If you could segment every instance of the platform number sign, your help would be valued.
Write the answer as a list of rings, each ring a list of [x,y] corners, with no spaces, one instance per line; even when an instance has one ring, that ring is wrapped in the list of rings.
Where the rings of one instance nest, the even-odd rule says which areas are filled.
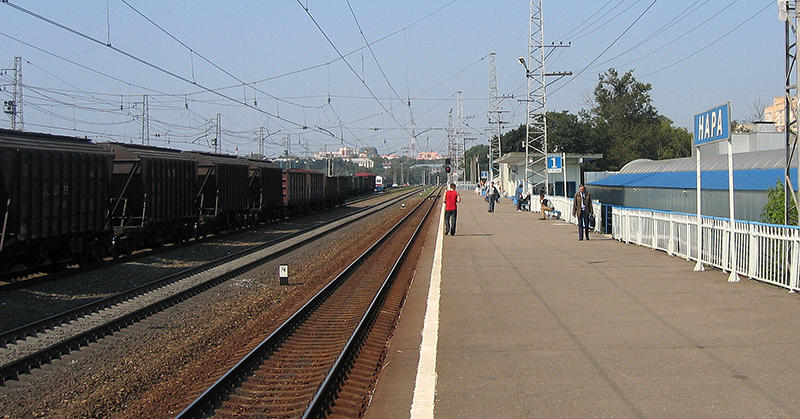
[[[547,173],[561,173],[563,168],[563,154],[550,154],[547,158]]]

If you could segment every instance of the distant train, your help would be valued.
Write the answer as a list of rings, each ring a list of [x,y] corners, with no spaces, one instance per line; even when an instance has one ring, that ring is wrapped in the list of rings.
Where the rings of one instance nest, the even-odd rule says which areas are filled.
[[[20,265],[34,267],[49,263],[72,261],[83,263],[96,261],[110,255],[127,254],[137,249],[167,243],[184,241],[195,237],[340,205],[349,197],[374,192],[375,174],[327,177],[316,171],[297,169],[284,170],[270,162],[223,155],[117,143],[93,143],[86,139],[0,129],[0,272],[8,272]]]
[[[382,191],[384,188],[383,182],[383,178],[380,176],[376,176],[375,181],[375,191]]]

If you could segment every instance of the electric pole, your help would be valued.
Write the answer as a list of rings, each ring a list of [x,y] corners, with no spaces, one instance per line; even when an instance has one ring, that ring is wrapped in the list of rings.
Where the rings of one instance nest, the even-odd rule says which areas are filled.
[[[22,57],[14,57],[14,69],[4,69],[3,72],[12,71],[14,75],[12,84],[13,90],[13,99],[9,101],[4,101],[4,112],[10,116],[11,120],[11,129],[20,131],[24,130],[23,107],[23,94],[22,71]]]
[[[490,133],[489,148],[489,177],[487,181],[491,182],[495,177],[499,177],[499,164],[495,162],[502,156],[501,135],[501,125],[507,122],[503,121],[501,114],[508,111],[501,110],[499,105],[501,99],[507,98],[506,96],[498,97],[498,84],[496,68],[496,55],[493,51],[490,55],[490,88],[489,103],[488,120]]]
[[[142,116],[142,123],[141,144],[144,146],[150,146],[149,120],[149,104],[148,95],[143,95]]]
[[[454,157],[455,151],[455,138],[453,126],[452,115],[452,108],[448,113],[448,125],[447,129],[448,149],[448,160],[452,161]],[[455,172],[451,170],[452,171],[446,174],[447,178],[446,182],[447,184],[454,183],[457,178]]]
[[[216,120],[215,134],[214,147],[214,153],[219,154],[221,153],[221,113],[217,113]]]
[[[797,0],[778,0],[779,19],[785,21],[785,106],[784,110],[785,156],[784,198],[784,221],[786,225],[800,224],[800,217],[791,220],[792,209],[797,211],[798,205],[797,194],[791,179],[791,169],[794,161],[798,158],[797,153],[798,111],[798,88],[797,84],[800,79],[800,71],[797,67],[797,41],[798,15]]]
[[[530,185],[531,189],[526,185],[526,190],[530,191],[538,187],[549,194],[549,179],[546,164],[548,150],[547,137],[546,110],[546,76],[556,75],[561,76],[571,75],[571,72],[545,73],[545,50],[543,30],[542,0],[530,0],[530,16],[528,54],[528,61],[520,56],[519,62],[526,68],[527,88],[526,139],[525,144],[526,155],[525,164],[525,182]],[[565,47],[569,45],[551,45],[551,47]]]

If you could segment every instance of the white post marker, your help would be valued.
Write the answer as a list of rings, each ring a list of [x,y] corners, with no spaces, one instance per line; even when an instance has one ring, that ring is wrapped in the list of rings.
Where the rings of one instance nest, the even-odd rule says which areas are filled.
[[[280,265],[279,267],[279,271],[280,285],[289,285],[288,266],[286,265]]]
[[[731,271],[727,282],[739,282],[740,279],[737,273],[738,265],[738,259],[735,250],[735,228],[734,205],[734,185],[733,162],[733,148],[731,140],[729,136],[728,141],[728,172],[729,194],[729,213],[730,219],[729,223],[730,227],[729,240],[729,264]]]

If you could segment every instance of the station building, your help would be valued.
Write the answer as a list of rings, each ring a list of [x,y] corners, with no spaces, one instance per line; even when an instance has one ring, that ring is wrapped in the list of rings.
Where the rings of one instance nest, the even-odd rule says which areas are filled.
[[[586,184],[593,197],[605,205],[615,205],[627,207],[652,209],[693,214],[697,212],[696,201],[696,156],[664,160],[636,160],[627,164],[616,174]],[[755,123],[753,132],[732,134],[734,181],[734,215],[737,220],[752,221],[761,221],[763,209],[768,200],[767,190],[776,186],[776,182],[784,180],[785,170],[785,133],[776,131],[774,123]],[[701,146],[701,194],[702,214],[707,216],[729,218],[728,165],[728,141]],[[792,184],[797,188],[797,167],[791,169]]]
[[[572,197],[577,191],[577,187],[581,182],[581,163],[603,158],[600,154],[569,154],[564,155],[562,173],[549,173],[548,178],[550,189],[547,195]],[[525,152],[512,152],[504,155],[495,161],[499,164],[500,177],[499,181],[501,190],[511,194],[516,190],[516,185],[525,180]],[[545,161],[538,161],[533,163],[531,170],[536,175],[532,175],[534,181],[543,181],[543,174],[545,170]],[[539,190],[530,190],[531,195],[538,195]],[[566,187],[566,196],[564,194]]]

